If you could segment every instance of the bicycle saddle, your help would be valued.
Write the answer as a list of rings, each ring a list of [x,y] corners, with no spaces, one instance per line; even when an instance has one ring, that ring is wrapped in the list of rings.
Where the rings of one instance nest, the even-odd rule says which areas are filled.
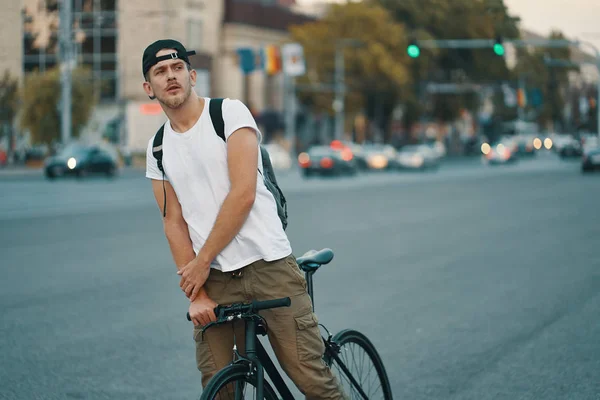
[[[313,271],[318,269],[322,265],[328,264],[333,259],[334,255],[333,251],[329,248],[325,248],[318,251],[314,250],[310,250],[300,257],[297,258],[296,261],[299,267],[305,271]]]

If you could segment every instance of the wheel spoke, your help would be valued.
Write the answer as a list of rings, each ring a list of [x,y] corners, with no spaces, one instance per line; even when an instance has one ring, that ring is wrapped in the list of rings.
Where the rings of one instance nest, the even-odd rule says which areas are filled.
[[[381,376],[378,367],[382,363],[377,353],[373,353],[372,345],[358,333],[353,332],[355,335],[348,334],[345,338],[343,335],[338,342],[339,350],[338,356],[339,362],[345,366],[347,373],[346,373],[335,359],[330,360],[332,370],[337,377],[342,388],[351,399],[364,400],[363,396],[352,382],[354,380],[368,399],[382,399],[386,400],[392,397],[387,395],[389,386],[384,369]],[[352,378],[352,380],[347,374],[348,373]]]

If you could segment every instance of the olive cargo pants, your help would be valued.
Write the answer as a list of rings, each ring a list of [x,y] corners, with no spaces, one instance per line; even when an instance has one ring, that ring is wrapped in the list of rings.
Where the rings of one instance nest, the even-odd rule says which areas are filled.
[[[311,300],[307,292],[306,281],[293,256],[291,255],[285,258],[270,262],[259,260],[238,271],[238,274],[226,273],[212,269],[204,287],[209,295],[216,303],[225,305],[254,300],[267,300],[285,297],[291,297],[291,306],[259,312],[268,325],[268,338],[282,368],[307,399],[344,399],[337,380],[323,361],[324,345],[319,330],[317,316],[313,313]],[[237,321],[234,326],[227,324],[211,327],[202,335],[200,326],[194,327],[194,339],[196,343],[196,356],[197,366],[202,375],[202,384],[204,388],[213,375],[232,361],[234,329],[238,349],[242,355],[245,350],[243,321]]]

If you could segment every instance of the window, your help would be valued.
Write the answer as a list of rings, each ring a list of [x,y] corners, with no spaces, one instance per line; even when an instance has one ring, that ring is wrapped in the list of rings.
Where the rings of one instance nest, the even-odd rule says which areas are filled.
[[[188,19],[187,24],[187,40],[186,47],[192,50],[200,51],[202,47],[202,36],[203,32],[202,31],[203,25],[201,20],[197,19]]]
[[[89,67],[92,71],[94,80],[92,86],[103,101],[114,101],[118,92],[117,87],[117,77],[118,69],[117,48],[118,32],[116,6],[116,0],[71,0],[73,5],[73,27],[75,54],[79,65]],[[56,65],[58,58],[58,25],[51,25],[48,34],[42,37],[36,36],[35,23],[42,21],[48,11],[52,11],[59,2],[55,0],[35,0],[41,4],[47,6],[40,9],[34,8],[24,8],[23,29],[23,70],[28,71],[39,70],[43,72]]]

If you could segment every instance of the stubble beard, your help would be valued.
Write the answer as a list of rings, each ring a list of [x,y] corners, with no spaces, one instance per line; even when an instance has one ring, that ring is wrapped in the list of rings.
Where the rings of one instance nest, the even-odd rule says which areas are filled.
[[[167,107],[171,109],[178,109],[187,101],[191,94],[192,86],[188,81],[188,84],[181,87],[186,91],[180,95],[173,97],[158,98],[159,101]]]

